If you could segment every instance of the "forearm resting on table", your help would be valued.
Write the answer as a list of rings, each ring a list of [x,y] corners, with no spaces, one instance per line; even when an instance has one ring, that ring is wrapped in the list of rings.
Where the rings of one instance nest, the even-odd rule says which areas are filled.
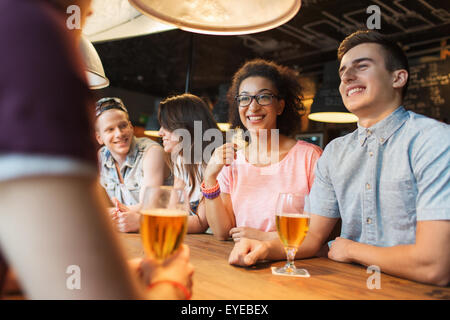
[[[93,189],[94,180],[88,178],[63,176],[65,177],[43,177],[22,179],[0,184],[0,204],[3,210],[0,215],[0,236],[3,251],[8,258],[8,262],[15,272],[28,298],[35,299],[133,299],[139,297],[139,292],[126,265],[125,259],[103,206],[99,202]],[[83,275],[82,284],[83,290],[68,290],[66,286],[67,276],[66,271],[70,265],[78,265]],[[79,234],[83,234],[82,241]]]
[[[206,215],[208,223],[216,238],[220,240],[226,240],[230,238],[229,232],[235,225],[234,215],[228,212],[228,210],[232,210],[230,207],[227,211],[227,206],[225,203],[230,203],[228,206],[231,207],[230,194],[221,194],[220,196],[214,199],[205,199],[206,211]]]
[[[308,232],[303,242],[299,247],[295,258],[300,259],[313,257],[319,254],[327,239],[339,219],[335,218],[330,218],[314,214],[310,214],[310,224]]]
[[[450,220],[437,220],[433,221],[417,221],[416,236],[415,244],[404,245],[400,245],[389,247],[377,247],[356,242],[352,242],[348,245],[347,254],[351,261],[368,266],[375,265],[379,267],[382,272],[396,276],[422,282],[443,286],[448,285],[450,278],[450,251],[448,248],[450,241]]]
[[[300,245],[296,254],[295,259],[301,259],[313,257],[320,251],[321,245],[310,235],[305,238],[304,242]],[[266,258],[268,260],[286,260],[286,252],[282,242],[277,238],[275,239],[264,241],[268,248],[268,254]]]

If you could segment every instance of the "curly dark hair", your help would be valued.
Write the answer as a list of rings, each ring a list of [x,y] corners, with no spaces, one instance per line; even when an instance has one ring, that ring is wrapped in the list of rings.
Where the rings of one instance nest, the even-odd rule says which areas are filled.
[[[238,108],[239,108],[235,98],[239,93],[239,87],[244,80],[250,77],[262,77],[271,81],[274,85],[278,92],[278,96],[285,101],[285,107],[281,115],[277,116],[277,129],[279,129],[281,134],[288,136],[292,136],[300,130],[301,117],[300,112],[304,112],[304,107],[301,100],[303,97],[302,90],[302,86],[300,85],[297,72],[287,67],[279,65],[274,62],[261,59],[255,59],[245,63],[233,76],[232,83],[227,95],[229,106],[229,120],[233,128],[244,126],[240,119]]]

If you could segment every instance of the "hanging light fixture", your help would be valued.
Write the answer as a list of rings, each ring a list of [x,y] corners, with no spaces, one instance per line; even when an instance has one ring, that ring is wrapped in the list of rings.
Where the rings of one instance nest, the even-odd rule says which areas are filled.
[[[85,69],[88,82],[90,89],[99,89],[107,87],[109,85],[109,81],[105,74],[100,57],[91,42],[82,34],[80,41],[80,48],[85,65]]]
[[[338,123],[352,123],[358,121],[358,117],[353,114],[348,112],[344,105],[338,88],[340,81],[338,73],[338,67],[339,65],[336,61],[325,63],[323,75],[323,84],[314,97],[310,113],[308,119],[321,122]]]
[[[91,6],[94,13],[86,19],[86,23],[83,28],[83,32],[92,43],[115,40],[161,32],[176,29],[176,27],[161,23],[142,14],[131,6],[128,0],[93,0]]]
[[[175,26],[186,31],[208,34],[225,35],[233,35],[254,33],[264,31],[275,28],[285,23],[294,17],[298,12],[301,6],[301,0],[211,0],[207,1],[203,0],[129,0],[130,4],[144,14],[158,20],[163,23]]]

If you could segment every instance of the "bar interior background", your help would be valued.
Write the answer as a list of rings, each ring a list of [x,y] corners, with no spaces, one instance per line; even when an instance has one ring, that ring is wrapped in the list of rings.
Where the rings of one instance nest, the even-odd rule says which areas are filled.
[[[108,17],[120,13],[116,23],[119,31],[111,27],[104,32],[93,33],[88,21],[87,36],[93,43],[102,61],[106,75],[110,81],[110,87],[95,91],[98,96],[120,96],[126,103],[138,136],[143,135],[147,122],[156,116],[157,104],[164,97],[185,92],[187,88],[187,77],[189,77],[189,91],[210,101],[217,121],[223,122],[229,106],[223,101],[233,73],[247,60],[258,57],[275,61],[293,68],[299,72],[299,80],[304,88],[304,102],[307,112],[302,118],[302,136],[310,137],[317,134],[324,147],[328,142],[355,129],[356,123],[329,123],[309,120],[308,116],[315,101],[325,101],[326,106],[336,101],[337,85],[326,80],[335,78],[329,66],[336,62],[336,53],[339,42],[353,31],[366,28],[366,21],[372,14],[365,12],[370,5],[377,5],[381,11],[380,32],[389,35],[402,46],[408,57],[410,65],[410,82],[405,104],[406,108],[448,123],[450,118],[450,35],[450,2],[443,0],[395,0],[391,1],[303,0],[299,11],[291,20],[271,30],[249,34],[231,35],[211,35],[188,32],[146,17],[129,5],[126,0],[94,0],[94,14]]]

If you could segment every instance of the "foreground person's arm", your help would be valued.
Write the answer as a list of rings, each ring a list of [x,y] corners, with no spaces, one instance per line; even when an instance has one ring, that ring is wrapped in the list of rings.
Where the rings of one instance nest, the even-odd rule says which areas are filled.
[[[33,299],[136,299],[148,297],[143,285],[138,282],[136,277],[131,273],[103,205],[98,200],[94,191],[94,178],[68,177],[49,177],[29,178],[0,183],[0,208],[0,242],[7,261],[14,270],[27,297]],[[185,258],[175,262],[182,264],[176,270],[186,270],[171,280],[178,281],[187,287],[191,283],[192,269]],[[168,299],[180,297],[176,287],[163,285],[154,289],[154,295],[159,291],[165,296],[158,295],[158,299]],[[79,278],[80,290],[69,285],[77,273],[67,273],[71,266],[79,267]],[[158,277],[164,278],[164,270],[160,270]],[[172,277],[177,272],[169,272],[168,276]]]
[[[450,252],[449,248],[450,238],[450,221],[420,221],[417,223],[416,240],[416,244],[400,245],[389,247],[378,247],[360,243],[338,237],[333,243],[328,254],[329,258],[341,262],[355,262],[366,266],[375,265],[379,267],[381,271],[392,275],[417,281],[436,285],[445,286],[450,282]]]

